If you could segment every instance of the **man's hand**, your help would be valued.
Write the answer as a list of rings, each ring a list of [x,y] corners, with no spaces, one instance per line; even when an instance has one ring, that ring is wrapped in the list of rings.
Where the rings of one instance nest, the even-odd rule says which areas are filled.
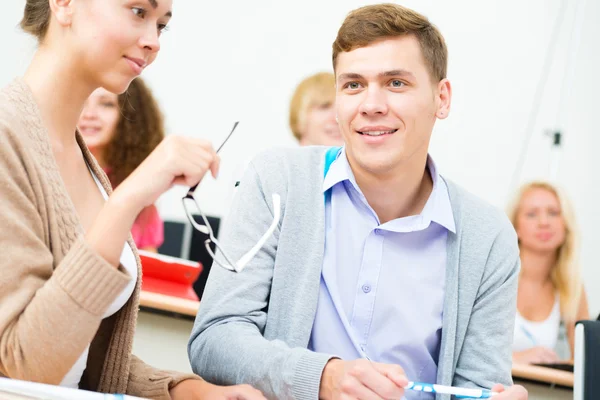
[[[337,359],[332,359],[326,365],[322,375],[319,398],[324,400],[353,399],[376,399],[380,398],[387,399],[401,399],[404,395],[404,387],[409,383],[402,368],[396,365],[378,363],[363,359],[351,361],[345,361]]]
[[[526,389],[522,386],[518,385],[514,385],[506,389],[500,384],[496,384],[491,390],[500,394],[493,396],[493,400],[528,400],[528,393]]]

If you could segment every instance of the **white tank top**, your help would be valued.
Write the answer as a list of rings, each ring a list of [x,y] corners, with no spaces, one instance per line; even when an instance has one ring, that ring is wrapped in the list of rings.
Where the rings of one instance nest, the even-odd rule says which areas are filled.
[[[129,299],[134,291],[138,275],[136,259],[131,248],[126,241],[120,257],[120,263],[132,278],[125,288],[109,307],[102,318],[106,318],[114,314],[122,308]],[[87,364],[89,349],[89,344],[77,361],[63,379],[59,385],[72,388],[79,388],[79,383]],[[108,199],[108,195],[99,181],[91,169],[90,171],[105,200]]]
[[[526,350],[538,346],[542,346],[551,349],[555,349],[558,341],[561,318],[560,311],[560,298],[557,293],[555,297],[555,302],[551,312],[545,320],[536,322],[528,320],[521,316],[517,309],[514,331],[513,351],[517,352]]]

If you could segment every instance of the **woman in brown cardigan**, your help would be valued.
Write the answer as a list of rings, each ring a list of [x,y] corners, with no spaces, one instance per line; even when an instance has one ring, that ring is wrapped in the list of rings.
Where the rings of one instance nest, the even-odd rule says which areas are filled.
[[[39,48],[24,76],[0,91],[0,376],[112,393],[123,393],[155,399],[263,399],[262,394],[247,386],[219,387],[197,377],[153,369],[131,354],[133,336],[137,318],[140,284],[139,258],[128,234],[135,218],[144,207],[154,203],[158,196],[175,184],[194,185],[210,170],[215,176],[219,161],[209,142],[199,139],[172,137],[164,141],[112,194],[107,180],[76,131],[76,124],[85,101],[95,88],[103,87],[115,93],[123,93],[132,80],[155,59],[159,49],[159,36],[171,16],[172,0],[27,0],[21,26],[39,39]]]

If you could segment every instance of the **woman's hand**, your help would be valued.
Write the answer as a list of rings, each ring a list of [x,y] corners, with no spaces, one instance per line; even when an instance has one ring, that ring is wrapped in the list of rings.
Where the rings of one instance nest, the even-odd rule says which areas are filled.
[[[215,385],[201,380],[184,380],[170,390],[170,393],[173,400],[207,400],[211,399],[218,400],[267,400],[260,391],[248,385],[222,386]]]
[[[527,364],[550,363],[554,363],[559,362],[559,358],[555,352],[551,349],[542,346],[538,346],[519,352],[513,352],[513,362],[520,364]]]
[[[125,181],[118,186],[100,212],[86,234],[86,239],[93,249],[107,261],[115,267],[119,266],[119,259],[125,242],[136,218],[143,208],[154,203],[160,195],[176,184],[184,184],[190,186],[197,185],[209,169],[216,178],[219,166],[219,158],[209,142],[203,139],[168,136]]]
[[[138,206],[140,211],[145,207],[155,203],[158,197],[173,186],[178,184],[192,186],[200,182],[209,169],[215,178],[219,168],[219,159],[210,142],[203,139],[177,136],[167,136],[136,170],[116,189],[114,196],[123,196]]]

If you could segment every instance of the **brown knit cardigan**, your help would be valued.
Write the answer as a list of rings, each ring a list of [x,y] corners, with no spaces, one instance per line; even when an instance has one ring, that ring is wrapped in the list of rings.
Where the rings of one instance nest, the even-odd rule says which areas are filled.
[[[138,310],[141,278],[140,262],[133,240],[129,241],[137,260],[139,277],[133,294],[119,312],[104,320],[103,314],[131,279],[122,267],[114,268],[87,245],[74,207],[64,185],[52,151],[48,133],[43,125],[41,115],[30,89],[22,79],[17,79],[0,91],[0,376],[54,384],[58,384],[91,342],[87,367],[80,383],[80,388],[107,393],[123,393],[154,399],[169,399],[169,389],[184,379],[200,379],[194,375],[163,371],[150,367],[131,354]],[[77,139],[86,160],[108,193],[112,191],[106,177],[78,134]]]

